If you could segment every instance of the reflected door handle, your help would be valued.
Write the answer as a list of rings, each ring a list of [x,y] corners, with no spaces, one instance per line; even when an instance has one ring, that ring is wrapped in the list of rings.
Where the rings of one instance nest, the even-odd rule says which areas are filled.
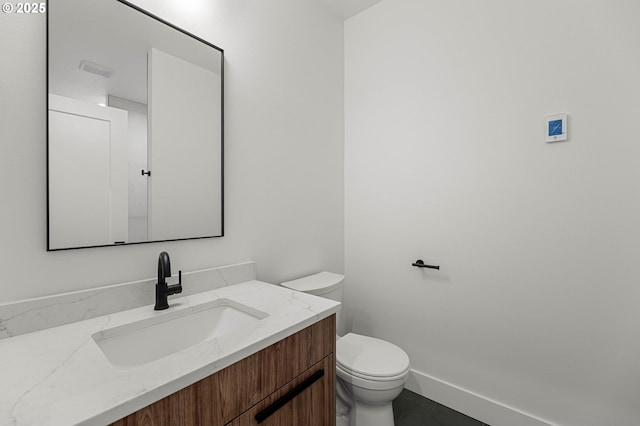
[[[143,168],[141,171],[141,175],[143,176],[146,175],[150,177],[151,176],[151,172],[149,171],[145,172]]]

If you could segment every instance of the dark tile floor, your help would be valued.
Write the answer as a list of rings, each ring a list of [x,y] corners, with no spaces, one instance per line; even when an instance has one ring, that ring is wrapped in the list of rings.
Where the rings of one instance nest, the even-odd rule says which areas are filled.
[[[490,426],[472,418],[432,401],[406,389],[404,389],[399,397],[393,401],[393,406],[395,426]]]

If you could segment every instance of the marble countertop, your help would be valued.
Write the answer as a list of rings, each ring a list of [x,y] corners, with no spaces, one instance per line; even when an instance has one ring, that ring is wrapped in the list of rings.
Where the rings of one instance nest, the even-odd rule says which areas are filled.
[[[0,340],[0,425],[102,425],[115,421],[206,377],[336,312],[340,303],[254,280],[184,297],[169,297],[170,307],[167,311],[154,311],[151,305],[34,332]],[[269,314],[254,327],[209,340],[168,356],[137,367],[117,368],[111,365],[91,336],[101,330],[183,309],[190,309],[194,306],[224,297]]]

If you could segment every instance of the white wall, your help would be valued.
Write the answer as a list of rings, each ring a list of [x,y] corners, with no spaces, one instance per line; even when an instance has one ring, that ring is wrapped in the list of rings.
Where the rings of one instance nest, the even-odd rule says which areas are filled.
[[[509,0],[455,1],[386,0],[345,23],[345,238],[346,306],[354,331],[389,339],[408,350],[419,390],[431,397],[427,384],[442,381],[453,390],[447,403],[495,426],[518,424],[500,418],[500,405],[561,425],[633,425],[640,420],[640,287],[637,280],[640,255],[640,59],[638,52],[640,3],[628,0],[600,1],[579,0],[514,2]],[[569,115],[569,142],[544,144],[544,116],[565,112]],[[494,411],[474,410],[463,395],[474,395],[496,406]],[[418,258],[441,265],[441,271],[425,271],[409,266]]]
[[[225,238],[55,252],[46,253],[45,94],[45,17],[41,15],[0,14],[0,163],[0,268],[3,280],[0,302],[57,293],[155,276],[157,268],[157,254],[164,249],[170,253],[174,269],[192,270],[247,260],[257,260],[258,279],[277,282],[322,269],[343,271],[343,91],[343,25],[317,0],[273,0],[196,1],[190,2],[140,0],[139,5],[189,31],[225,49],[226,64],[225,77]]]

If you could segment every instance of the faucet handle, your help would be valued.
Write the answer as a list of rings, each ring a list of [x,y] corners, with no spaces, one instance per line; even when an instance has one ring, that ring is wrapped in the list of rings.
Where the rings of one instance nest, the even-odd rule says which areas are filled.
[[[169,285],[167,287],[167,295],[171,295],[181,293],[182,291],[182,280],[181,278],[182,274],[180,269],[179,272],[179,280],[177,284]]]

